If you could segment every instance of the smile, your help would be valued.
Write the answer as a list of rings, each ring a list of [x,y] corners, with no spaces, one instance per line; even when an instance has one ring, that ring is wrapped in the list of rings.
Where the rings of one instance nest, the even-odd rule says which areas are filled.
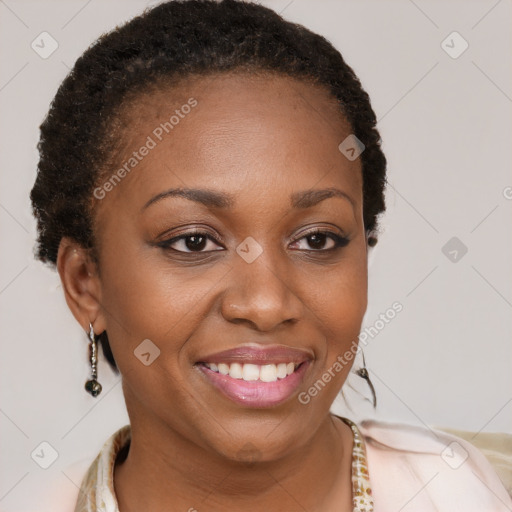
[[[296,393],[313,358],[311,353],[282,346],[278,347],[244,346],[232,350],[226,351],[206,357],[194,365],[206,378],[208,383],[221,392],[223,396],[238,404],[247,407],[263,408],[276,406],[284,402]]]

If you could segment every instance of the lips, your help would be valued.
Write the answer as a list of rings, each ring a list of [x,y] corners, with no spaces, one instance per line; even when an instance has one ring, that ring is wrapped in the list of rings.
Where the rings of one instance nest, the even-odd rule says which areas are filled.
[[[290,398],[296,391],[303,379],[305,373],[313,358],[312,353],[302,350],[281,346],[270,346],[247,345],[233,349],[216,353],[205,357],[195,365],[212,385],[226,397],[237,404],[249,407],[258,407],[262,408],[276,406]]]

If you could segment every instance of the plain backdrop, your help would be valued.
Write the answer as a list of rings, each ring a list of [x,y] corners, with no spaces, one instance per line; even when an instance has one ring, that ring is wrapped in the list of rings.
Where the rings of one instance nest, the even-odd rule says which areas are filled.
[[[355,70],[372,100],[388,161],[387,214],[381,219],[382,233],[369,261],[369,305],[362,329],[372,326],[398,300],[404,309],[369,338],[365,350],[366,362],[379,397],[376,411],[368,403],[369,392],[359,377],[352,375],[348,383],[361,392],[346,395],[351,411],[338,399],[333,408],[355,419],[373,417],[386,421],[491,432],[512,432],[511,260],[512,180],[511,172],[511,4],[510,0],[452,1],[347,1],[269,0],[261,3],[327,37]],[[39,126],[58,87],[79,55],[102,33],[141,12],[149,4],[141,0],[37,1],[5,0],[0,2],[0,178],[0,234],[1,436],[0,510],[52,510],[41,494],[51,480],[64,488],[77,485],[63,470],[77,460],[92,461],[107,438],[128,421],[119,380],[102,359],[98,369],[104,392],[95,400],[82,388],[89,375],[87,338],[66,307],[57,273],[34,260],[35,222],[30,212],[29,193],[36,175]],[[47,441],[59,457],[46,471],[30,456]],[[59,46],[48,58],[42,58],[30,45],[47,31]]]

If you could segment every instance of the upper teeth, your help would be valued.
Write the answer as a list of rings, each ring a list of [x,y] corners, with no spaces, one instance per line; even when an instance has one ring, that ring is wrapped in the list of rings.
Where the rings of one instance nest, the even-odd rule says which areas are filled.
[[[278,379],[283,379],[295,371],[298,364],[291,362],[286,363],[258,365],[249,363],[244,364],[236,363],[227,364],[223,363],[216,364],[214,363],[204,363],[208,368],[223,375],[228,375],[232,378],[238,379],[242,379],[246,381],[255,381],[259,380],[263,382],[274,382]]]

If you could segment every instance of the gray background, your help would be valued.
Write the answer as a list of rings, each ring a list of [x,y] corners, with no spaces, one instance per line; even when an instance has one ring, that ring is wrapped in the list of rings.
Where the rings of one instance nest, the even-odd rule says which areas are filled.
[[[474,431],[512,431],[511,255],[511,67],[511,0],[451,1],[345,1],[269,0],[262,3],[328,38],[339,49],[361,79],[373,102],[389,164],[388,212],[381,221],[383,232],[369,259],[369,306],[363,327],[370,326],[397,300],[404,309],[369,341],[365,350],[367,364],[378,394],[379,406],[376,412],[356,393],[347,393],[352,412],[338,399],[335,410],[356,419],[370,417],[419,425],[451,427]],[[1,111],[0,194],[0,329],[2,345],[1,374],[1,447],[0,510],[5,511],[52,510],[43,496],[52,483],[69,490],[81,483],[65,469],[76,460],[90,462],[110,435],[127,421],[120,382],[102,359],[98,368],[104,392],[95,400],[82,389],[88,375],[87,338],[65,305],[58,275],[32,258],[36,227],[29,208],[29,193],[36,174],[38,129],[58,86],[78,56],[103,32],[141,12],[147,1],[30,1],[0,0],[0,107]],[[45,471],[30,456],[44,440],[58,452],[58,459]],[[56,51],[44,60],[30,46],[45,30],[59,43]],[[443,50],[442,41],[452,53],[463,48],[453,31],[458,31],[470,46],[456,59]],[[457,262],[443,247],[456,236]],[[349,383],[369,396],[357,375],[352,375]]]

